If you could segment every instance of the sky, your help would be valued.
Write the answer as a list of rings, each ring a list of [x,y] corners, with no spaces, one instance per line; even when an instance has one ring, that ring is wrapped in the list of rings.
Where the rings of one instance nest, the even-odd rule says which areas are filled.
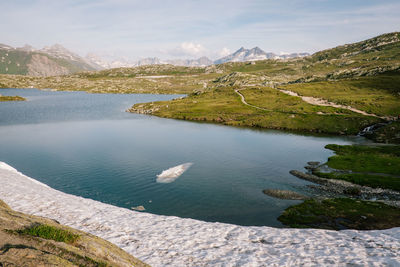
[[[400,0],[219,0],[52,0],[51,0],[0,0],[0,43],[18,47],[28,44],[38,48],[58,43],[82,56],[88,53],[94,53],[104,58],[125,58],[131,60],[149,57],[158,57],[162,59],[210,57],[216,59],[233,52],[241,47],[250,48],[257,46],[267,52],[281,53],[298,52],[314,52],[347,43],[357,42],[381,34],[400,30]]]

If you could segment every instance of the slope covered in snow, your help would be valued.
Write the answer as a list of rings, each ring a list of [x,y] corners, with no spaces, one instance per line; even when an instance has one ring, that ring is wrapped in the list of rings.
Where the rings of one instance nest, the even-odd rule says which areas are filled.
[[[61,223],[99,236],[115,244],[153,266],[297,266],[301,265],[322,266],[347,266],[400,266],[400,228],[376,231],[356,231],[352,230],[338,231],[307,229],[280,229],[268,227],[248,227],[219,223],[212,223],[169,216],[162,216],[133,211],[57,191],[22,174],[3,162],[0,166],[0,197],[14,209],[23,212],[43,216],[57,220]]]

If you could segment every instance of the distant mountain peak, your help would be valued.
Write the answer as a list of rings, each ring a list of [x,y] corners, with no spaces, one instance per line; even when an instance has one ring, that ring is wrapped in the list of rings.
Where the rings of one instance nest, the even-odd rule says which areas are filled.
[[[20,50],[29,52],[36,51],[36,49],[32,46],[28,44],[26,44],[22,47],[18,48],[16,48]]]
[[[282,59],[298,57],[309,55],[308,53],[294,53],[287,55],[279,55],[272,53],[267,53],[257,46],[251,49],[246,49],[242,47],[233,53],[231,54],[214,61],[214,64],[220,64],[228,62],[238,62],[253,61],[271,59]]]
[[[40,50],[50,54],[52,54],[56,56],[66,56],[70,57],[71,56],[76,57],[80,57],[63,46],[59,44],[55,44],[53,45],[44,47],[44,48]]]
[[[266,54],[264,51],[257,46],[253,48],[249,51],[253,51],[257,53],[262,53]]]

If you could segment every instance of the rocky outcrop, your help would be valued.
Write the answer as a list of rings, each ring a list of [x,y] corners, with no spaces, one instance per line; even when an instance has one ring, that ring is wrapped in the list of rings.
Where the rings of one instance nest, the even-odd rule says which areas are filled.
[[[28,69],[28,73],[26,74],[33,76],[48,76],[65,75],[70,73],[68,69],[62,66],[61,66],[53,60],[48,57],[44,55],[37,54],[33,54],[35,55],[32,55],[31,60],[27,65]]]
[[[361,68],[361,67],[349,69],[340,69],[336,71],[329,73],[326,75],[326,79],[333,80],[356,77],[365,76],[372,76],[388,72],[393,72],[400,71],[400,66],[399,64],[395,64],[393,65],[383,66],[379,66],[371,68]]]

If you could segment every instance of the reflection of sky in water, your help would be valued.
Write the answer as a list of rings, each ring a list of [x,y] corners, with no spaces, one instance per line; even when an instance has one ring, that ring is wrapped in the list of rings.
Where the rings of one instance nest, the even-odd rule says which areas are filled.
[[[282,210],[298,201],[278,200],[265,195],[261,191],[267,188],[287,189],[303,192],[306,182],[291,176],[288,172],[292,169],[302,169],[307,161],[324,161],[333,153],[323,147],[329,143],[348,143],[358,140],[342,137],[325,137],[305,136],[275,131],[256,131],[216,125],[164,119],[122,112],[135,103],[174,98],[174,96],[152,95],[116,95],[88,94],[80,92],[46,92],[35,90],[0,90],[2,94],[27,96],[28,102],[8,102],[0,107],[0,159],[24,173],[61,191],[128,208],[143,205],[148,212],[214,221],[219,221],[250,225],[281,225],[276,220]],[[157,183],[156,178],[162,171],[186,162],[193,162],[193,166],[172,183]]]

